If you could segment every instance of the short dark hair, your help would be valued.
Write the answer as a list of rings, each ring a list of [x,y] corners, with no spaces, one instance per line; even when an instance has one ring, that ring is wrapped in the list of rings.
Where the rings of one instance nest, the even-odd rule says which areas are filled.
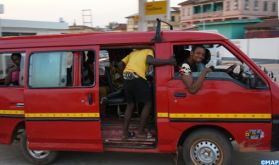
[[[21,58],[21,54],[19,53],[12,53],[11,58],[15,56],[19,58],[20,59]]]
[[[192,49],[191,51],[194,52],[196,52],[194,51],[198,48],[201,48],[205,50],[206,52],[206,48],[202,45],[194,45],[193,44]]]

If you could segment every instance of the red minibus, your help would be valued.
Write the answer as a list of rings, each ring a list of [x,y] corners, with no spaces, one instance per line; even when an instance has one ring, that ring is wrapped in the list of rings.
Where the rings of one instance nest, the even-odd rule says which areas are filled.
[[[161,32],[111,32],[38,36],[4,37],[0,39],[0,144],[10,144],[18,140],[24,157],[35,164],[48,164],[54,161],[60,151],[75,151],[98,152],[112,151],[117,152],[172,153],[180,153],[185,163],[206,165],[213,164],[230,164],[232,160],[232,142],[236,143],[241,151],[279,151],[279,86],[246,55],[227,39],[217,34],[212,33],[188,31],[165,31]],[[174,55],[178,66],[169,65],[154,67],[149,83],[152,88],[152,110],[146,129],[152,135],[145,138],[134,138],[122,139],[123,116],[126,104],[123,89],[122,76],[115,65],[133,50],[143,48],[152,49],[156,58],[167,59]],[[195,94],[190,94],[182,81],[177,68],[185,59],[189,51],[196,45],[202,45],[209,50],[211,56],[220,57],[218,62],[213,62],[216,69],[212,72],[208,73],[201,89]],[[139,125],[139,119],[142,106],[139,102],[134,111],[129,130],[135,130]],[[193,79],[197,78],[200,72],[192,72]],[[16,63],[13,55],[18,53],[17,57],[20,62]],[[12,74],[14,67],[20,73]],[[10,80],[6,79],[10,75]]]

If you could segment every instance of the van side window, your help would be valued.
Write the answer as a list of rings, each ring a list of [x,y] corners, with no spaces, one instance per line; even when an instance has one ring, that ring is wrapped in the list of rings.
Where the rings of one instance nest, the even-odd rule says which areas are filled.
[[[255,74],[251,68],[243,62],[238,59],[234,54],[230,52],[227,48],[220,44],[201,44],[206,49],[205,54],[202,61],[198,64],[190,65],[189,60],[189,56],[191,56],[191,52],[192,48],[197,45],[191,44],[193,45],[174,45],[173,50],[175,57],[177,61],[177,65],[174,70],[175,71],[174,75],[176,79],[180,77],[179,70],[183,63],[189,63],[193,78],[198,77],[199,73],[206,67],[214,66],[214,71],[207,74],[207,79],[226,80],[233,81],[239,84],[248,88],[253,88],[264,89],[268,86],[261,80],[259,76]]]
[[[94,84],[95,80],[95,52],[93,51],[83,51],[85,52],[80,52],[82,55],[81,76],[81,82],[82,86],[92,86]]]
[[[0,53],[0,86],[23,86],[24,64],[25,53],[15,52],[13,53]]]
[[[63,87],[72,86],[73,84],[73,77],[71,71],[72,73],[73,65],[73,53],[71,52],[42,52],[40,53],[36,53],[32,54],[30,58],[29,75],[29,86],[35,88],[44,88]]]

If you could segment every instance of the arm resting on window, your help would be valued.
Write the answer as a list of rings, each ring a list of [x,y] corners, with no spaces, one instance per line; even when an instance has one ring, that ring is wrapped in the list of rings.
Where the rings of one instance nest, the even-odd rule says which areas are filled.
[[[194,80],[193,79],[191,74],[189,75],[182,75],[182,80],[185,85],[188,89],[189,93],[194,94],[196,94],[198,92],[202,85],[207,73],[211,71],[211,69],[209,68],[205,68],[201,73],[196,81]]]
[[[176,65],[176,59],[175,61],[174,57],[172,57],[169,59],[157,59],[150,55],[146,57],[148,58],[147,59],[146,61],[148,65],[160,66],[165,65]]]

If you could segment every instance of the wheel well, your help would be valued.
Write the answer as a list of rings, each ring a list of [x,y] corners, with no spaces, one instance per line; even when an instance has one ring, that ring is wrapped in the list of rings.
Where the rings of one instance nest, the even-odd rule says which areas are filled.
[[[197,125],[199,126],[194,126],[184,131],[180,137],[179,141],[178,142],[178,146],[184,145],[183,144],[184,140],[192,133],[199,130],[204,128],[208,128],[216,130],[221,133],[225,135],[231,142],[232,140],[233,142],[234,138],[231,133],[227,131],[227,130],[223,128],[218,126],[206,125]]]
[[[13,138],[11,140],[12,142],[16,140],[19,140],[18,135],[19,135],[23,132],[20,130],[24,130],[25,129],[25,125],[24,121],[20,121],[22,122],[18,123],[14,130],[11,138]]]

